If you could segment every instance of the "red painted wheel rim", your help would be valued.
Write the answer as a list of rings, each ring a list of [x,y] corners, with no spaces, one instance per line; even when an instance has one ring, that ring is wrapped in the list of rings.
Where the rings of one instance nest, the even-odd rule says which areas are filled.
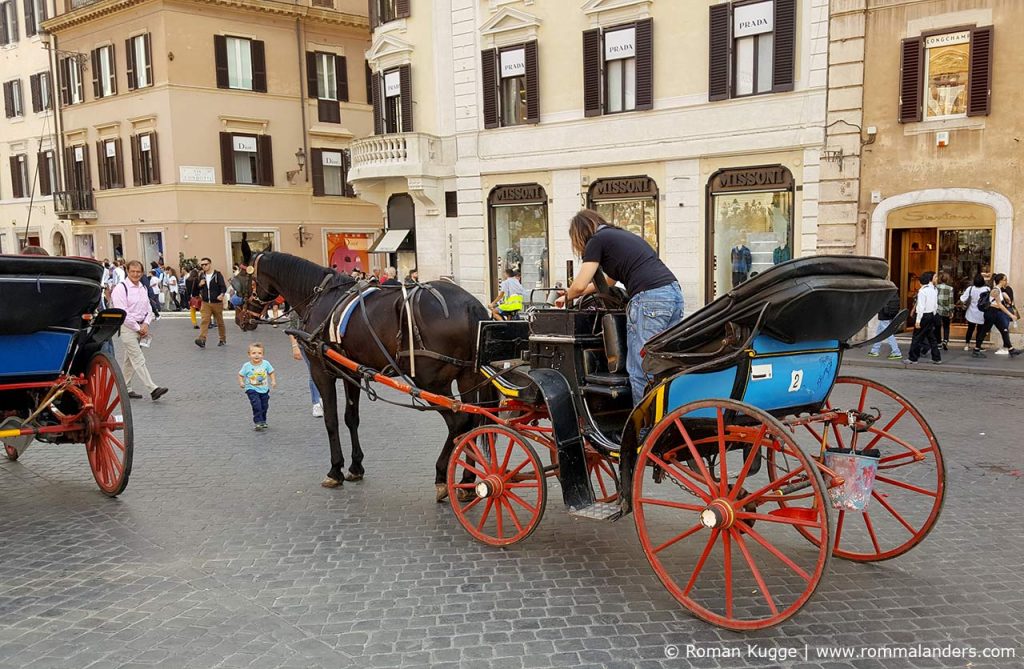
[[[876,407],[882,414],[871,433],[854,434],[849,428],[832,426],[829,430],[829,446],[852,447],[859,451],[874,447],[882,451],[872,497],[864,512],[837,511],[834,555],[840,558],[864,562],[886,560],[902,555],[921,542],[937,522],[943,504],[945,488],[945,465],[937,439],[923,416],[906,398],[883,384],[857,377],[839,377],[825,407],[871,412]],[[811,439],[821,444],[821,424],[806,427]],[[908,446],[920,451],[925,459],[917,461]]]
[[[88,458],[96,483],[104,494],[115,496],[123,492],[127,484],[132,465],[133,441],[130,407],[127,402],[127,392],[119,370],[105,354],[99,352],[91,359],[87,370],[85,390],[94,408],[84,416],[89,429],[86,447]]]
[[[460,524],[478,541],[493,546],[507,546],[526,539],[540,523],[546,506],[546,485],[543,465],[532,446],[518,433],[500,426],[483,426],[466,434],[459,439],[449,462],[447,481],[450,503]],[[480,496],[478,485],[487,484],[486,495]],[[472,482],[462,482],[467,471],[472,475]],[[464,501],[458,498],[466,495],[466,491],[472,492],[472,498]]]
[[[638,535],[648,561],[669,592],[696,616],[724,628],[739,630],[759,629],[778,624],[798,611],[814,594],[829,561],[830,518],[830,508],[824,504],[825,490],[814,461],[802,452],[778,420],[751,406],[728,400],[709,400],[692,403],[673,411],[656,426],[641,448],[633,481],[633,508]],[[756,468],[756,453],[763,455],[770,448],[779,454],[776,470],[789,469],[773,483],[764,466]],[[796,484],[803,486],[791,509],[778,514],[777,489]],[[821,545],[808,544],[789,528],[797,524],[820,539]],[[723,519],[708,527],[701,519],[715,516]],[[692,457],[710,453],[714,459]],[[654,480],[660,470],[661,484]],[[745,458],[743,446],[751,455]]]

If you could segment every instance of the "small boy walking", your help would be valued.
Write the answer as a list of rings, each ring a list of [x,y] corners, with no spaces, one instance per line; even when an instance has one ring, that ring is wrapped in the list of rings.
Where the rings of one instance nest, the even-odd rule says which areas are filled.
[[[276,375],[273,367],[264,357],[264,346],[260,343],[252,343],[248,349],[249,361],[242,366],[239,372],[239,385],[245,392],[250,402],[253,414],[254,430],[258,431],[267,430],[267,413],[269,405],[269,395],[271,388],[276,388]]]

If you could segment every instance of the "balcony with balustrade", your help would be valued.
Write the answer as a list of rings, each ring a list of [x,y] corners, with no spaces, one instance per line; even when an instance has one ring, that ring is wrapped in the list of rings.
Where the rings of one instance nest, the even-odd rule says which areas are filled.
[[[60,219],[71,219],[94,220],[98,217],[96,210],[92,190],[74,189],[73,190],[55,191],[53,197],[55,212]]]
[[[376,179],[397,178],[441,178],[454,176],[455,148],[455,138],[443,138],[423,133],[404,133],[377,135],[355,141],[351,147],[352,163],[348,179],[354,183]]]

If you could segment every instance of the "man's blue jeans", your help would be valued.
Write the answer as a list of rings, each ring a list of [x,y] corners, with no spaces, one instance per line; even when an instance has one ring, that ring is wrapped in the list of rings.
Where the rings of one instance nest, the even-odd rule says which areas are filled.
[[[631,298],[627,307],[627,367],[632,389],[634,406],[643,399],[649,376],[642,370],[640,352],[647,340],[682,320],[684,312],[684,300],[679,284],[674,282],[669,285],[639,293]]]
[[[305,352],[305,350],[300,348],[300,352],[307,367],[308,375],[308,380],[311,398],[313,404],[321,404],[321,396],[318,389],[311,376],[311,364]]]

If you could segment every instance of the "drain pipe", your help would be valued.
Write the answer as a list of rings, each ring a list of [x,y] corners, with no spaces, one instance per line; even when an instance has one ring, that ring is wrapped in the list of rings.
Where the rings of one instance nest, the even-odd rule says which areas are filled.
[[[308,145],[308,134],[306,114],[307,112],[307,99],[306,82],[308,78],[308,73],[305,73],[305,61],[304,40],[302,32],[301,18],[296,17],[296,34],[298,58],[300,93],[300,102],[302,133],[302,140],[303,152],[306,156],[306,166],[303,170],[306,183],[310,181],[309,175],[311,170],[310,163],[311,157]]]

